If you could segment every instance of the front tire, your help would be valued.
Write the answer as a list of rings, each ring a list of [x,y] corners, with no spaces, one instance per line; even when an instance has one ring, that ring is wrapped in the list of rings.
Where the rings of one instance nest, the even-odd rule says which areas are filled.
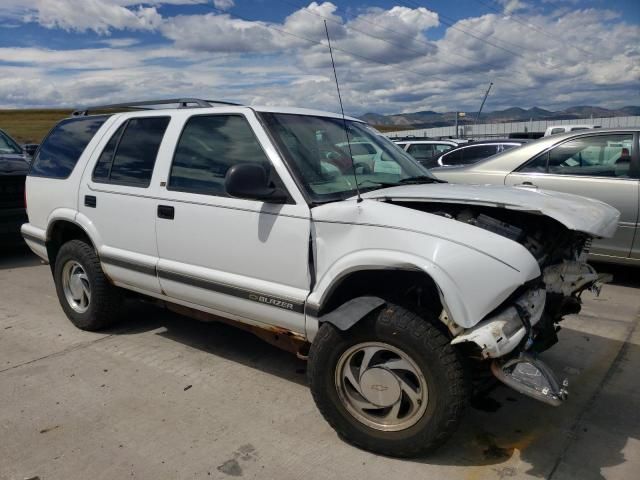
[[[71,240],[63,245],[58,252],[54,270],[54,279],[58,298],[65,313],[74,325],[82,330],[95,331],[105,328],[115,323],[119,318],[122,301],[122,296],[119,290],[109,282],[102,270],[99,259],[91,246],[80,240]]]
[[[446,336],[431,323],[432,318],[423,318],[396,305],[389,305],[382,310],[371,315],[346,332],[341,331],[329,324],[322,325],[310,349],[308,371],[312,395],[322,415],[341,437],[356,446],[379,454],[401,457],[413,457],[424,454],[440,446],[455,430],[467,401],[467,390],[461,362]]]

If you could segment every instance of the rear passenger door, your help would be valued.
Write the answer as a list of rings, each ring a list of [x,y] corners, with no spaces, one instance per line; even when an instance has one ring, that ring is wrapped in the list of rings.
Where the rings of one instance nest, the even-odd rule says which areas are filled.
[[[600,200],[618,209],[621,213],[618,229],[613,238],[594,241],[592,251],[596,254],[620,257],[629,257],[637,227],[639,198],[637,133],[620,133],[582,135],[555,146],[527,163],[518,170],[508,175],[505,181],[506,185],[521,185],[575,194]]]
[[[175,153],[171,162],[163,165],[164,175],[158,179],[163,185],[157,206],[159,214],[156,223],[159,254],[158,274],[163,292],[178,301],[206,308],[213,313],[246,321],[278,326],[304,334],[304,304],[310,288],[309,254],[310,226],[309,209],[257,119],[249,109],[244,113],[189,114],[176,141]],[[289,192],[291,199],[286,205],[231,197],[226,194],[224,183],[226,173],[230,167],[241,162],[258,163],[265,167],[272,183]]]
[[[131,118],[115,123],[96,150],[97,159],[88,164],[79,193],[79,212],[88,219],[87,223],[94,229],[93,236],[97,239],[99,256],[106,275],[119,285],[154,293],[161,293],[156,273],[156,266],[158,259],[155,230],[155,223],[157,203],[153,189],[154,167],[157,157],[162,150],[163,139],[170,120],[169,116],[156,115]]]

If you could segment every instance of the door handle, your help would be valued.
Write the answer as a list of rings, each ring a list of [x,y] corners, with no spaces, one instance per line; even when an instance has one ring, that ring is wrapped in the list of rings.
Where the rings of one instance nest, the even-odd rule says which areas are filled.
[[[516,187],[528,187],[539,188],[534,183],[527,181],[517,184],[513,185]]]
[[[164,219],[168,219],[173,220],[175,216],[175,210],[173,206],[162,205],[158,205],[157,210],[157,214],[158,218]]]

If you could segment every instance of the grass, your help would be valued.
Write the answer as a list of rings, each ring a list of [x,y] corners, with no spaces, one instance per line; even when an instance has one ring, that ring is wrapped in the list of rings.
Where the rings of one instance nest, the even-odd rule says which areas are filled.
[[[40,143],[44,137],[55,124],[60,120],[69,116],[72,110],[52,109],[31,109],[29,110],[0,110],[0,128],[6,132],[15,139],[19,143]]]

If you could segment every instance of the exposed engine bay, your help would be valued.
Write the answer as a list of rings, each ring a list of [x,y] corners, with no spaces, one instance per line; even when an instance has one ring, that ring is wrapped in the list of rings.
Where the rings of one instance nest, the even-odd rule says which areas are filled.
[[[567,394],[566,383],[557,380],[550,369],[536,355],[549,348],[558,341],[557,333],[560,329],[559,323],[565,315],[579,313],[581,306],[580,296],[585,289],[592,289],[597,295],[605,278],[599,275],[586,261],[591,241],[590,235],[570,230],[552,218],[540,214],[494,207],[464,205],[443,203],[401,202],[403,206],[448,218],[475,226],[510,239],[523,245],[533,256],[539,264],[542,276],[519,288],[504,302],[474,327],[456,333],[451,344],[473,346],[477,350],[472,355],[479,359],[493,359],[491,370],[499,380],[522,393],[552,405],[560,405]]]

